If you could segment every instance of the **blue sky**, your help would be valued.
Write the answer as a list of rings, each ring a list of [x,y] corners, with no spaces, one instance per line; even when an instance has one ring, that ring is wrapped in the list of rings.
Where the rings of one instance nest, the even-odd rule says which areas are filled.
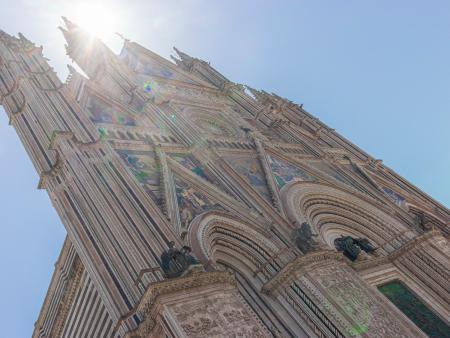
[[[156,1],[103,1],[114,15],[114,30],[168,58],[173,46],[206,60],[233,81],[274,92],[304,106],[310,112],[376,158],[380,158],[389,166],[446,206],[450,206],[450,1],[363,1],[359,0],[323,1],[212,1],[202,0]],[[44,191],[36,190],[38,178],[21,144],[0,107],[0,257],[0,300],[0,325],[4,338],[29,337],[43,300],[65,233],[63,228]],[[65,15],[76,21],[82,19],[78,1],[22,0],[0,0],[0,29],[12,34],[20,31],[39,45],[44,45],[44,52],[63,80],[67,74],[65,64],[70,62],[65,55],[63,38],[56,27],[61,24],[60,16]],[[109,33],[104,39],[117,52],[121,45],[121,40]],[[89,12],[89,5],[84,5],[84,14],[103,16],[98,9]]]

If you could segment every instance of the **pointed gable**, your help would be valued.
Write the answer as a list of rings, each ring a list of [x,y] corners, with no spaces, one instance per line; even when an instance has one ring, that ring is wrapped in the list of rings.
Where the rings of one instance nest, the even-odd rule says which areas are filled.
[[[153,151],[123,150],[116,150],[119,155],[124,161],[127,167],[136,179],[143,187],[152,199],[157,205],[161,204],[160,175],[160,166]]]
[[[182,179],[181,177],[174,175],[174,180],[176,196],[177,201],[180,214],[180,218],[181,224],[182,229],[187,229],[191,221],[198,215],[204,212],[212,210],[223,210],[223,208],[217,203],[213,201],[203,193],[200,192],[190,184]]]
[[[279,189],[280,189],[288,183],[292,181],[316,181],[316,179],[305,171],[299,168],[277,158],[273,157],[269,157],[269,162],[277,185]]]
[[[189,154],[183,153],[168,153],[167,155],[178,163],[185,168],[189,170],[196,175],[201,178],[209,182],[209,183],[213,183],[213,179],[206,173],[205,168],[194,156]]]
[[[131,127],[133,126],[137,126],[137,123],[134,117],[127,113],[119,110],[118,108],[112,105],[107,103],[101,99],[93,95],[90,95],[87,102],[86,108],[91,113],[90,120],[95,124],[100,124],[119,125]]]
[[[160,78],[168,80],[173,80],[195,85],[205,85],[204,82],[186,73],[170,61],[158,55],[134,42],[128,42],[121,51],[120,57],[127,65],[139,75],[139,78],[142,82],[144,84],[153,78]]]
[[[268,201],[271,202],[270,194],[263,169],[258,158],[247,155],[243,156],[225,157],[226,160],[231,166],[237,172],[263,197]]]

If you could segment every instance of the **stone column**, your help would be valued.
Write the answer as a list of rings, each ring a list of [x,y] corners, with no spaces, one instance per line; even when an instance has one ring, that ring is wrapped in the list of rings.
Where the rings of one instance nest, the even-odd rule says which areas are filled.
[[[213,272],[193,271],[189,274],[182,277],[170,279],[152,284],[146,292],[135,312],[129,315],[137,315],[142,318],[142,322],[136,330],[127,334],[126,338],[162,337],[193,337],[198,338],[221,337],[271,337],[271,335],[239,294],[234,276],[228,272],[213,271]]]

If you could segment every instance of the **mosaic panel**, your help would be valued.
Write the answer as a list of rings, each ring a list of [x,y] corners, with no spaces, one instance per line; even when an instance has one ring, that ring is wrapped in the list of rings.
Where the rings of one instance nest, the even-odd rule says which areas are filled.
[[[145,190],[151,197],[155,203],[160,204],[161,195],[160,190],[160,169],[153,152],[149,151],[118,150],[117,152],[124,161],[131,172],[138,181],[143,186]]]
[[[269,162],[275,178],[276,183],[280,189],[289,182],[294,181],[315,181],[316,179],[304,171],[298,168],[287,163],[272,157],[269,157]]]
[[[424,304],[402,283],[398,281],[394,281],[379,287],[379,291],[382,293],[399,309],[413,322],[424,332],[431,338],[439,338],[450,337],[450,326],[449,326],[435,314]]]
[[[191,155],[183,153],[169,153],[168,155],[169,157],[177,162],[184,167],[203,179],[204,179],[212,183],[212,181],[208,176],[205,171],[204,167],[196,158]]]
[[[404,207],[405,205],[405,198],[399,194],[395,192],[391,189],[386,187],[382,187],[384,192],[387,196],[390,199],[396,204],[401,207]]]
[[[247,156],[243,157],[228,158],[227,161],[238,173],[242,175],[251,186],[267,200],[271,201],[270,195],[263,170],[257,158]]]
[[[180,215],[181,224],[183,228],[187,228],[192,220],[198,215],[204,212],[211,210],[219,209],[223,209],[219,204],[212,201],[205,195],[197,191],[191,186],[187,183],[175,176],[174,179],[176,194]]]
[[[95,123],[106,124],[110,124],[130,126],[136,126],[137,124],[135,119],[127,114],[123,112],[121,112],[116,108],[95,97],[96,96],[91,96],[88,101],[87,108],[91,114],[91,120]]]

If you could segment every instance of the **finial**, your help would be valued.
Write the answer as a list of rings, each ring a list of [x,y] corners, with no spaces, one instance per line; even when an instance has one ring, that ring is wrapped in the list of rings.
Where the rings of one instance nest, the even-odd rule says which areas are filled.
[[[78,73],[77,72],[77,71],[72,65],[68,64],[67,63],[67,67],[68,69],[70,74]]]
[[[62,16],[62,21],[63,19],[64,23],[68,30],[77,29],[78,27],[78,26],[64,16]]]
[[[125,43],[130,42],[130,39],[125,38],[121,33],[115,32],[115,34],[121,38]]]
[[[185,53],[179,50],[178,48],[174,47],[173,48],[174,50],[178,55],[181,59],[183,61],[188,61],[193,60],[193,58]]]
[[[174,64],[181,65],[182,63],[182,61],[172,55],[170,55],[170,59],[176,63]]]
[[[25,41],[23,42],[31,43],[31,41],[24,36],[20,31],[18,34],[20,40]]]

